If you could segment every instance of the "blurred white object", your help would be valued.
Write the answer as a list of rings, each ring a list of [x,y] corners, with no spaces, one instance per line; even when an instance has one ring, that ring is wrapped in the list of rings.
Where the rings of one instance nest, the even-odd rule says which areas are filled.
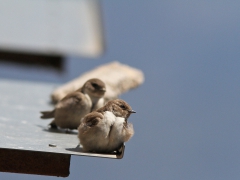
[[[72,54],[84,56],[90,56],[95,57],[99,55],[103,52],[103,30],[101,20],[101,14],[99,2],[98,0],[42,0],[38,1],[28,0],[0,0],[0,49],[5,50],[25,52],[50,54],[51,55],[59,55]]]

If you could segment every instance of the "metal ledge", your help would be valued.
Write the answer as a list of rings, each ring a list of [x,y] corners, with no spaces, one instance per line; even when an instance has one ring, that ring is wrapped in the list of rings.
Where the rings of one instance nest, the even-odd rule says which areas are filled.
[[[51,109],[53,108],[47,101],[50,94],[57,85],[55,84],[34,83],[30,82],[0,79],[0,107],[1,111],[0,116],[0,171],[34,174],[61,176],[65,177],[69,174],[70,158],[71,155],[86,156],[119,159],[123,158],[124,152],[124,145],[121,149],[119,154],[116,153],[108,154],[84,153],[78,145],[77,131],[71,131],[67,132],[62,129],[48,129],[49,120],[41,120],[39,111]],[[46,167],[38,168],[45,165]],[[59,161],[63,161],[60,163],[56,163]],[[61,165],[62,167],[56,167]]]

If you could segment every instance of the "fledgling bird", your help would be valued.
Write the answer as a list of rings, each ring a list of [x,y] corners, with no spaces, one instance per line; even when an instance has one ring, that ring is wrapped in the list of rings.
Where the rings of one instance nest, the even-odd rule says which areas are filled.
[[[92,78],[85,82],[85,84],[78,90],[76,91],[79,91],[85,94],[88,94],[92,102],[92,106],[91,111],[93,111],[103,106],[104,104],[104,95],[106,91],[106,87],[104,82],[97,78]]]
[[[54,118],[50,124],[51,128],[57,128],[57,127],[69,129],[77,129],[80,124],[81,119],[88,113],[90,112],[92,105],[92,103],[89,97],[80,92],[73,92],[64,97],[61,101],[59,101],[55,107],[55,109],[51,111],[45,111],[41,112],[42,114],[41,118],[44,119]]]
[[[44,119],[54,118],[54,120],[49,124],[53,128],[57,128],[57,127],[69,129],[77,129],[80,124],[81,119],[88,113],[92,111],[95,107],[103,106],[103,97],[106,91],[105,85],[100,79],[94,78],[95,79],[90,79],[80,88],[74,92],[70,93],[57,103],[54,110],[50,111],[45,111],[41,112],[42,114],[41,118]]]
[[[78,128],[78,136],[80,143],[83,147],[83,151],[105,153],[109,153],[117,150],[121,147],[123,143],[127,141],[133,136],[134,132],[133,125],[128,123],[128,119],[131,114],[136,112],[124,101],[120,99],[116,99],[111,101],[110,101],[104,106],[100,108],[95,111],[88,114],[83,118],[79,127]]]

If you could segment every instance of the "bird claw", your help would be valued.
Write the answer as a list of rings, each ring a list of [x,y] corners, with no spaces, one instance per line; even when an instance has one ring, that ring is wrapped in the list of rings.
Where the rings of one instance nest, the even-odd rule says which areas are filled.
[[[51,123],[49,124],[50,128],[55,129],[57,129],[57,125],[55,123]]]

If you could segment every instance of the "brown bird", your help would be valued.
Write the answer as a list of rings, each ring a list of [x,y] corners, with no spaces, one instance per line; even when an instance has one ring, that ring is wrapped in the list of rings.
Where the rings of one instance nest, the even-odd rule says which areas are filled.
[[[95,111],[88,114],[83,118],[79,127],[78,130],[79,131],[78,136],[80,143],[83,147],[83,151],[106,153],[117,151],[121,147],[123,143],[127,141],[133,136],[134,132],[133,125],[127,122],[129,116],[133,113],[135,113],[130,106],[124,101],[120,99],[117,99],[110,101],[104,106],[100,108]]]
[[[74,92],[70,93],[57,103],[54,110],[50,111],[45,111],[41,112],[42,114],[41,118],[44,119],[54,118],[54,120],[49,124],[53,128],[57,128],[57,127],[69,129],[77,129],[80,124],[81,119],[88,113],[90,112],[97,107],[102,106],[103,106],[104,100],[103,102],[103,97],[106,90],[105,85],[100,79],[91,79],[86,82],[81,88]]]
[[[64,97],[55,107],[56,108],[52,111],[47,111],[41,112],[42,114],[41,118],[43,119],[54,118],[54,120],[49,125],[53,128],[57,128],[57,127],[69,129],[77,129],[80,124],[80,120],[88,113],[90,112],[92,105],[91,101],[89,97],[80,92],[73,92]]]
[[[91,111],[93,111],[103,106],[104,104],[104,97],[103,97],[106,91],[106,87],[104,82],[99,79],[95,78],[91,79],[89,79],[83,86],[83,87],[76,91],[79,91],[85,94],[89,95],[90,98],[92,102],[92,106]]]

